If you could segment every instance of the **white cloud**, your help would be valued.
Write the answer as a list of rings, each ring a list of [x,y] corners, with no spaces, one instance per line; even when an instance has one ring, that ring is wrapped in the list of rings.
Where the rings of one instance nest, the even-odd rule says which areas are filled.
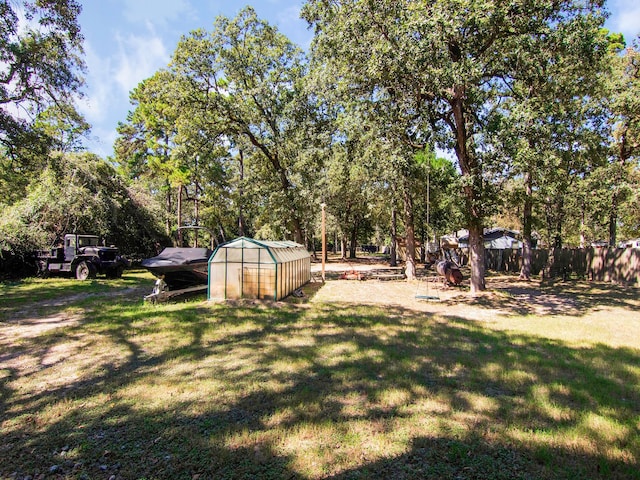
[[[147,24],[147,34],[115,34],[114,42],[116,47],[111,55],[100,55],[90,43],[85,43],[85,58],[88,70],[86,96],[78,105],[79,110],[93,127],[91,140],[85,143],[90,150],[102,155],[111,154],[111,147],[117,135],[115,130],[118,122],[125,121],[128,112],[131,108],[129,101],[129,94],[140,82],[154,74],[157,70],[166,66],[169,60],[169,54],[162,39],[156,35],[151,25]]]
[[[313,34],[309,29],[305,20],[302,20],[300,16],[301,12],[301,7],[298,5],[294,5],[280,11],[276,18],[276,23],[279,31],[284,32],[286,31],[289,39],[298,45],[304,50],[309,50]]]
[[[278,15],[278,24],[287,24],[291,22],[296,23],[301,21],[300,17],[301,9],[299,6],[293,5],[281,11]]]
[[[640,34],[640,6],[632,10],[627,12],[619,17],[618,22],[619,30],[624,33],[625,39],[629,45],[630,45],[635,38]]]
[[[143,80],[154,74],[158,69],[163,68],[168,64],[170,57],[162,39],[154,33],[151,24],[147,24],[150,35],[145,36],[130,34],[125,37],[118,36],[116,40],[118,44],[118,52],[116,60],[117,65],[115,75],[115,80],[123,91],[127,93],[136,86]]]
[[[628,45],[631,45],[633,41],[640,33],[640,6],[636,0],[618,0],[610,3],[609,10],[613,13],[606,23],[610,31],[623,33],[623,34]]]
[[[108,111],[108,107],[112,102],[115,96],[113,82],[112,83],[111,61],[110,57],[104,58],[98,55],[89,43],[85,43],[85,60],[87,65],[88,75],[86,80],[87,84],[87,90],[85,98],[79,102],[78,107],[80,111],[87,119],[91,124],[104,120]]]
[[[104,158],[113,155],[113,146],[117,137],[117,133],[115,129],[110,130],[99,128],[94,128],[89,136],[89,138],[84,140],[84,145],[87,149],[87,150]]]
[[[109,4],[87,10],[88,16],[83,18],[83,28],[87,32],[85,36],[85,59],[87,66],[87,84],[85,98],[78,103],[78,109],[93,127],[91,139],[85,142],[89,149],[102,155],[111,154],[111,146],[116,137],[116,125],[126,120],[127,113],[132,109],[129,99],[130,92],[143,80],[150,77],[158,70],[167,66],[175,41],[184,31],[184,25],[198,18],[189,0],[103,0]]]

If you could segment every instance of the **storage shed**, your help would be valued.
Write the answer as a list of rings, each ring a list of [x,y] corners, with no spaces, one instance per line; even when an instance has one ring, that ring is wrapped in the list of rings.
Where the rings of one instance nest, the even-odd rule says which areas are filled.
[[[311,280],[311,265],[310,254],[302,245],[288,241],[261,241],[244,237],[240,237],[217,247],[209,260],[208,271],[209,286],[208,291],[208,299],[228,299],[251,298],[281,300]]]
[[[483,233],[484,245],[485,249],[495,249],[499,250],[510,249],[522,249],[522,242],[518,238],[520,232],[503,228],[485,228]],[[458,246],[461,248],[469,248],[469,237],[468,233],[458,238]]]

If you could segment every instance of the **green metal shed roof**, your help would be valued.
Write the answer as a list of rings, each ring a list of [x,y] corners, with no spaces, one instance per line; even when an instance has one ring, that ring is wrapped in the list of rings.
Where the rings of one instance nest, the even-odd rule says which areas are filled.
[[[218,261],[228,261],[225,259],[216,259],[218,251],[226,249],[263,249],[268,251],[273,263],[281,263],[310,257],[309,253],[303,245],[290,241],[265,241],[253,239],[246,237],[240,237],[218,246],[210,259],[210,263],[215,263]]]

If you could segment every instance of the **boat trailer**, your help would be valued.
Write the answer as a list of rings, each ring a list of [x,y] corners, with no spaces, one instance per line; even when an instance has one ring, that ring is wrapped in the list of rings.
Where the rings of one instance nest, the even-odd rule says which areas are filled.
[[[185,288],[173,290],[169,290],[169,289],[163,278],[158,278],[155,283],[151,294],[144,296],[144,300],[153,303],[153,304],[163,302],[176,297],[203,292],[207,290],[208,286],[207,284],[193,286]]]

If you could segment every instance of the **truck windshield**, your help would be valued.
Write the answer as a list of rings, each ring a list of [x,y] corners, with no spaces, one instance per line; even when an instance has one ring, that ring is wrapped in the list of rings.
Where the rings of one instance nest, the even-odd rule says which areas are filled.
[[[99,241],[98,237],[93,237],[79,236],[78,239],[78,246],[80,247],[91,246],[95,246],[99,245]]]

